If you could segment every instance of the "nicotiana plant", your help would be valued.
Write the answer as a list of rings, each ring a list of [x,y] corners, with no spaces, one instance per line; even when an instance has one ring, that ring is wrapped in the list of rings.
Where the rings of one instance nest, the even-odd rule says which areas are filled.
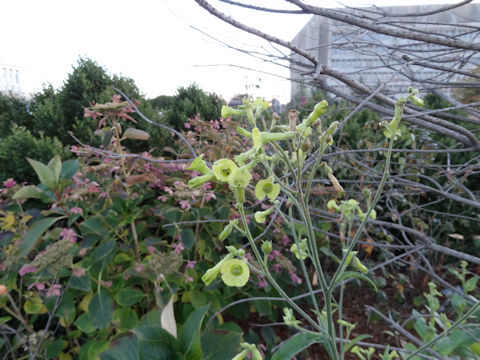
[[[369,270],[361,261],[354,250],[368,219],[377,217],[375,208],[389,175],[390,164],[394,142],[401,134],[400,123],[404,106],[408,100],[422,106],[422,100],[417,97],[418,90],[409,89],[409,95],[397,99],[394,118],[389,122],[383,121],[384,134],[389,142],[382,179],[373,199],[369,190],[364,190],[365,206],[354,199],[339,200],[331,199],[327,205],[329,210],[339,213],[341,221],[340,228],[341,251],[336,254],[332,251],[321,251],[311,217],[311,192],[312,182],[319,173],[325,174],[340,197],[344,192],[331,167],[322,157],[333,142],[333,136],[338,125],[336,121],[325,127],[320,118],[328,106],[326,101],[321,101],[301,123],[293,113],[288,125],[279,124],[279,118],[275,113],[270,122],[263,117],[269,104],[261,99],[247,100],[237,109],[223,106],[222,117],[247,116],[249,128],[238,127],[236,132],[249,140],[250,148],[231,159],[218,159],[209,167],[201,154],[188,169],[202,173],[189,181],[190,188],[194,188],[210,181],[227,184],[235,200],[235,207],[241,217],[229,223],[219,235],[220,240],[228,242],[228,238],[232,231],[237,231],[244,235],[254,255],[253,261],[248,260],[243,249],[227,245],[228,254],[205,273],[202,279],[208,287],[219,275],[226,286],[242,287],[246,284],[251,272],[264,277],[288,305],[284,310],[284,323],[298,331],[273,355],[272,360],[289,359],[314,343],[322,343],[332,360],[344,359],[349,350],[360,358],[370,358],[374,352],[373,348],[366,350],[356,345],[368,335],[350,338],[354,325],[342,319],[342,305],[345,298],[344,281],[355,278],[365,281],[375,289],[375,284],[367,275]],[[275,277],[268,256],[272,251],[273,244],[269,240],[257,245],[248,225],[245,202],[251,196],[266,209],[254,212],[255,222],[264,223],[274,212],[290,227],[294,242],[290,250],[300,262],[305,282],[308,288],[313,309],[309,312],[295,302]],[[328,256],[338,264],[332,275],[326,276],[322,256]],[[398,358],[398,353],[386,347],[382,359]],[[255,350],[245,346],[235,359],[244,359],[251,350],[253,358]],[[266,176],[253,184],[251,171],[262,173]],[[357,216],[361,221],[352,237],[353,221]],[[307,260],[313,265],[314,274],[307,272]],[[320,291],[313,291],[318,284]]]

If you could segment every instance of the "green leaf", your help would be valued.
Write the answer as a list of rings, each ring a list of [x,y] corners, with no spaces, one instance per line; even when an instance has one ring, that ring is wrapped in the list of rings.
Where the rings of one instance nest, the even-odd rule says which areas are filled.
[[[109,232],[102,220],[100,216],[93,216],[91,217],[90,217],[79,225],[79,227],[83,235],[92,234],[96,234],[100,235],[105,238],[109,235]]]
[[[474,290],[479,279],[478,277],[471,277],[465,284],[465,288],[466,292],[470,292]]]
[[[355,337],[355,338],[348,342],[344,349],[344,352],[347,353],[351,347],[353,347],[356,343],[372,336],[367,334],[363,334]]]
[[[353,271],[345,271],[345,272],[341,274],[336,282],[336,285],[340,283],[344,280],[351,278],[358,278],[365,281],[371,285],[374,289],[377,292],[377,288],[375,283],[367,276],[365,274]]]
[[[75,174],[78,170],[79,168],[79,164],[77,159],[72,160],[64,161],[62,165],[62,169],[61,171],[60,178],[69,180],[72,179]]]
[[[202,353],[200,337],[200,331],[202,322],[204,317],[208,310],[209,305],[205,305],[191,313],[183,325],[179,335],[179,342],[181,351],[185,356],[185,360],[202,360]]]
[[[318,334],[308,333],[300,333],[292,337],[284,343],[280,349],[274,353],[271,360],[284,360],[293,358],[297,354],[306,348],[316,343],[325,341],[324,337]]]
[[[96,247],[89,258],[92,264],[97,263],[103,261],[115,250],[116,242],[112,240],[103,243]]]
[[[135,311],[129,308],[123,307],[125,308],[120,308],[116,309],[114,313],[113,318],[116,323],[118,323],[118,329],[123,330],[128,330],[133,328],[138,325],[138,320],[139,322],[138,316]]]
[[[127,288],[121,290],[116,294],[115,299],[118,304],[122,306],[130,306],[142,300],[145,296],[145,294],[141,291],[137,289]]]
[[[203,354],[202,356],[202,360],[219,360],[232,359],[238,352],[240,342],[242,338],[242,333],[223,330],[210,330],[203,332],[201,339],[201,346]]]
[[[100,354],[100,360],[140,360],[139,351],[139,342],[136,336],[131,335],[122,338],[112,344],[112,346],[106,351]]]
[[[141,326],[134,329],[131,331],[137,336],[139,343],[140,359],[155,359],[162,360],[175,359],[177,355],[175,355],[178,350],[178,343],[176,339],[165,330],[159,326],[149,325]]]
[[[96,330],[95,326],[92,323],[92,321],[88,313],[84,313],[76,319],[74,323],[78,328],[79,330],[88,335],[89,335],[93,334]]]
[[[438,340],[434,347],[436,351],[442,355],[447,356],[451,355],[455,349],[461,345],[465,340],[468,340],[468,335],[464,331],[460,330],[455,330],[448,336]]]
[[[192,249],[194,242],[195,239],[193,230],[185,228],[180,231],[180,237],[183,244],[188,250]]]
[[[145,131],[133,128],[130,128],[126,129],[123,135],[123,138],[128,139],[144,140],[148,140],[150,139],[150,135],[146,132]]]
[[[61,159],[59,155],[55,155],[49,162],[47,166],[49,167],[53,174],[54,180],[55,185],[57,185],[60,179],[60,176],[62,168],[62,163]]]
[[[49,217],[36,221],[22,240],[19,246],[19,257],[23,257],[28,255],[35,245],[39,238],[43,235],[45,231],[57,221],[64,217]]]
[[[71,276],[71,277],[68,284],[72,288],[88,292],[91,290],[91,283],[90,278],[87,273],[83,276],[79,276],[81,277],[75,276]]]
[[[60,352],[61,352],[63,345],[63,339],[59,338],[49,343],[46,347],[46,359],[51,359],[57,357]]]
[[[110,342],[106,341],[91,340],[86,343],[82,345],[80,351],[79,356],[79,360],[94,360],[98,359],[99,355],[108,348],[109,343]]]
[[[90,302],[88,307],[89,315],[93,325],[97,328],[101,329],[107,327],[111,321],[113,316],[113,301],[110,295],[102,289],[94,295]]]
[[[28,185],[30,186],[25,186],[21,188],[13,195],[13,200],[20,199],[26,198],[24,199],[33,198],[42,199],[42,200],[46,198],[48,199],[48,195],[44,194],[42,190],[37,187],[33,185]]]
[[[37,175],[41,183],[42,183],[48,187],[49,189],[54,190],[56,185],[55,180],[55,176],[52,170],[46,165],[33,159],[27,158],[27,160],[33,168]]]

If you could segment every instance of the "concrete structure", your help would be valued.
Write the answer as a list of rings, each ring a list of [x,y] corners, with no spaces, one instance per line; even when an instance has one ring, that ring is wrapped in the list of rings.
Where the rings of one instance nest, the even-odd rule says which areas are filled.
[[[0,92],[6,94],[11,93],[15,95],[22,95],[23,92],[21,84],[21,69],[18,67],[0,63]]]
[[[322,63],[374,89],[379,84],[388,80],[387,91],[394,93],[404,93],[410,85],[415,86],[415,82],[400,74],[395,75],[396,70],[406,64],[405,55],[416,60],[416,55],[426,58],[430,56],[436,60],[442,57],[438,65],[458,67],[457,59],[465,55],[458,52],[438,52],[439,47],[417,41],[392,37],[387,35],[380,34],[319,16],[314,16],[292,41],[293,45],[312,54]],[[417,30],[443,35],[455,35],[462,40],[480,43],[480,33],[469,28],[454,26],[458,24],[480,26],[480,4],[468,4],[457,8],[429,16],[415,17],[383,18],[389,23],[398,21],[399,26],[413,27]],[[417,6],[397,6],[377,8],[345,9],[337,9],[350,14],[363,15],[372,18],[377,16],[364,11],[383,10],[387,13],[398,15],[416,13],[424,13],[437,8],[441,5],[419,5]],[[308,94],[309,86],[302,85],[312,79],[312,72],[304,74],[307,70],[294,64],[290,65],[292,82],[291,91],[293,99]],[[412,65],[402,70],[419,80],[446,81],[446,74],[433,69]],[[320,78],[327,86],[334,86],[342,91],[350,92],[348,87],[332,78]],[[480,64],[478,56],[469,60],[470,68]],[[291,60],[306,63],[304,59],[295,54]],[[448,80],[458,79],[454,77]]]

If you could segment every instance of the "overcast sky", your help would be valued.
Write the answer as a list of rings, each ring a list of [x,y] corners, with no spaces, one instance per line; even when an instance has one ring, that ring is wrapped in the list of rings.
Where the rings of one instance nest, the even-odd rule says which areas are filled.
[[[140,89],[148,97],[174,94],[177,87],[197,83],[204,90],[220,94],[227,100],[235,94],[249,92],[269,98],[275,97],[284,102],[289,101],[290,85],[286,80],[241,68],[254,68],[288,77],[288,70],[257,62],[248,56],[225,46],[204,34],[239,47],[248,46],[253,49],[264,47],[271,49],[269,45],[224,23],[207,12],[192,0],[85,0],[81,1],[55,0],[2,0],[0,4],[0,64],[16,65],[22,69],[22,84],[25,92],[39,91],[44,83],[52,83],[56,88],[60,86],[80,56],[95,60],[111,72],[133,78]],[[292,16],[257,13],[223,5],[221,8],[231,16],[286,40],[292,39],[308,21],[310,17],[303,15]],[[396,4],[419,4],[419,0],[350,1],[346,0],[341,3],[353,6],[361,4],[391,5]],[[251,0],[249,3],[284,6],[284,1],[270,0],[266,1]],[[324,0],[322,6],[339,7],[338,1]],[[422,0],[423,4],[433,4],[441,1]],[[217,1],[211,0],[212,5],[218,5]]]

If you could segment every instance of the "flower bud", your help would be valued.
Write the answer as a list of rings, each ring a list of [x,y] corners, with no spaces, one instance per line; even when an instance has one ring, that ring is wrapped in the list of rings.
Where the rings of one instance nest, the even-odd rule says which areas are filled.
[[[324,100],[323,101],[315,105],[314,109],[309,115],[307,119],[306,125],[309,126],[322,115],[325,111],[328,105],[328,101]]]
[[[273,206],[268,209],[264,211],[257,211],[254,216],[257,223],[265,223],[266,219],[266,216],[270,215],[274,210],[274,208]]]
[[[286,325],[294,327],[299,325],[300,323],[300,321],[296,320],[295,316],[293,314],[293,310],[289,308],[284,308],[284,313],[283,320]]]
[[[208,174],[196,177],[189,180],[188,182],[190,189],[192,189],[201,185],[202,185],[207,182],[215,180],[215,176],[213,173],[209,173],[211,174]]]
[[[263,252],[265,255],[269,255],[272,251],[272,241],[263,241],[262,244],[261,248]]]
[[[368,268],[359,260],[357,256],[353,256],[352,262],[352,266],[356,269],[365,274],[368,273]]]
[[[241,109],[234,109],[228,106],[224,105],[223,105],[221,109],[221,116],[222,118],[226,118],[232,116],[240,115],[244,113],[245,113],[245,111]]]

